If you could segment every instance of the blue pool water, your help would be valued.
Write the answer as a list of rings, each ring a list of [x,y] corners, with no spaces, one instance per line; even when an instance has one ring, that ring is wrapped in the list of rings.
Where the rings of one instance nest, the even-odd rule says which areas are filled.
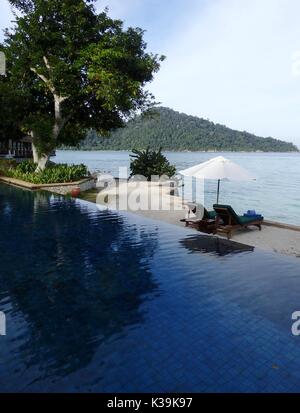
[[[131,215],[99,210],[95,205],[76,200],[60,198],[43,192],[34,193],[0,184],[0,310],[7,315],[7,336],[0,336],[0,391],[43,392],[247,392],[300,391],[300,338],[291,334],[291,314],[300,308],[300,261],[227,241],[222,241],[181,228]]]

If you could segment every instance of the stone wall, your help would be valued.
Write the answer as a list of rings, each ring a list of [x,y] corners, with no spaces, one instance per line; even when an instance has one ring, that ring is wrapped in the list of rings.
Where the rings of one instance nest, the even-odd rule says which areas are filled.
[[[17,186],[28,189],[33,190],[44,190],[60,194],[65,195],[69,193],[74,189],[80,188],[81,192],[83,192],[96,187],[96,181],[94,177],[84,179],[80,181],[71,183],[51,184],[34,184],[14,178],[7,177],[3,176],[0,176],[0,181]]]
[[[92,189],[96,187],[95,179],[91,177],[91,179],[83,181],[79,183],[74,183],[65,185],[59,185],[49,186],[41,188],[42,189],[47,191],[64,195],[71,193],[71,191],[75,189],[80,188],[81,192],[83,192]]]

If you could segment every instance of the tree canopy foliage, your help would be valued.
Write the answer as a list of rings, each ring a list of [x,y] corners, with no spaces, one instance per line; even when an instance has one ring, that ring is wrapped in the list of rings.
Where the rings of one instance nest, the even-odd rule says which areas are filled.
[[[7,78],[0,76],[0,105],[1,109],[0,114],[0,141],[6,141],[9,139],[13,139],[18,140],[24,135],[21,130],[23,118],[26,110],[30,110],[27,106],[28,101],[24,93],[20,90],[16,90],[10,83]]]
[[[26,110],[20,112],[22,119],[18,120],[18,128],[32,136],[38,159],[42,159],[41,168],[47,163],[49,155],[59,144],[75,144],[82,140],[88,128],[92,128],[104,135],[113,128],[119,127],[138,110],[143,110],[153,104],[153,96],[144,89],[146,83],[152,80],[154,73],[158,70],[163,57],[147,53],[142,30],[138,28],[124,29],[122,21],[111,19],[106,10],[98,14],[93,5],[93,0],[9,0],[12,6],[21,13],[15,14],[15,27],[6,31],[4,44],[0,48],[6,55],[7,67],[7,78],[1,81],[1,97],[5,96],[4,83],[27,103]],[[6,123],[16,126],[14,114],[15,104],[8,99],[10,115]]]
[[[163,107],[159,107],[155,111],[152,116],[138,116],[134,119],[129,121],[124,128],[118,129],[111,133],[110,137],[101,137],[94,131],[90,131],[86,139],[78,148],[85,149],[118,150],[131,150],[132,148],[145,149],[149,146],[152,148],[157,148],[161,146],[163,150],[178,151],[188,150],[193,151],[272,151],[276,152],[293,151],[298,151],[297,147],[291,143],[286,142],[272,138],[264,138],[258,137],[250,133],[233,130],[225,126],[214,123],[208,120],[188,115]]]

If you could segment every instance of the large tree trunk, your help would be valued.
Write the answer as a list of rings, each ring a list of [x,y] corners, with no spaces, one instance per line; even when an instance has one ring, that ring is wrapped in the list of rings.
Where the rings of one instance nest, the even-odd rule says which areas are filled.
[[[56,90],[50,78],[48,78],[42,74],[38,72],[36,68],[31,68],[32,71],[37,74],[38,77],[43,80],[53,95],[54,101],[54,123],[52,133],[52,138],[53,142],[57,142],[58,137],[60,133],[66,122],[70,119],[70,115],[64,118],[63,119],[61,105],[69,97],[65,96],[62,96],[56,92]],[[37,167],[36,172],[41,171],[45,169],[49,160],[51,150],[48,154],[44,153],[40,154],[35,145],[33,143],[33,154],[34,162],[37,163]],[[45,55],[43,58],[45,65],[51,75],[51,67],[48,60]],[[32,137],[34,142],[34,132],[32,132]]]
[[[48,163],[50,156],[51,155],[44,154],[39,157],[37,164],[36,172],[43,171],[46,167]]]
[[[50,157],[50,154],[39,154],[39,153],[34,143],[32,143],[33,159],[34,163],[38,164],[37,165],[35,172],[43,171],[46,167]]]
[[[39,160],[38,152],[36,147],[34,143],[32,141],[32,146],[33,158],[33,162],[37,164]],[[33,135],[33,134],[34,133],[30,134]]]
[[[66,97],[64,97],[54,94],[54,106],[55,110],[54,123],[52,133],[52,138],[53,142],[57,142],[58,137],[64,125],[68,118],[63,119],[61,112],[61,106]],[[48,153],[40,153],[33,142],[38,140],[38,136],[35,136],[34,132],[30,132],[33,140],[32,148],[33,152],[33,160],[37,165],[36,172],[43,171],[46,167],[50,157],[51,152],[47,154]]]
[[[61,113],[61,103],[67,98],[54,94],[54,102],[55,112],[54,123],[52,133],[52,138],[54,142],[56,142],[61,131],[67,119],[63,119]],[[50,153],[40,153],[34,142],[34,141],[38,141],[38,138],[32,130],[31,134],[33,142],[32,144],[33,158],[34,162],[38,165],[35,172],[43,171],[46,167],[50,157]]]

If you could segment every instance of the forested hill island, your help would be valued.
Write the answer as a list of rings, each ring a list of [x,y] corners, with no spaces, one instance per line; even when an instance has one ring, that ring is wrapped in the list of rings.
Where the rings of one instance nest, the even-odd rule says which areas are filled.
[[[267,138],[258,137],[250,133],[233,130],[225,126],[211,122],[211,121],[177,112],[168,108],[162,107],[157,107],[151,115],[143,116],[138,116],[128,122],[124,128],[113,131],[109,137],[99,137],[95,131],[90,131],[85,141],[83,141],[77,149],[86,150],[132,150],[133,148],[144,149],[149,146],[153,148],[163,147],[161,148],[166,151],[247,151],[252,152],[256,151],[269,152],[294,152],[299,150],[294,144],[269,137]]]

